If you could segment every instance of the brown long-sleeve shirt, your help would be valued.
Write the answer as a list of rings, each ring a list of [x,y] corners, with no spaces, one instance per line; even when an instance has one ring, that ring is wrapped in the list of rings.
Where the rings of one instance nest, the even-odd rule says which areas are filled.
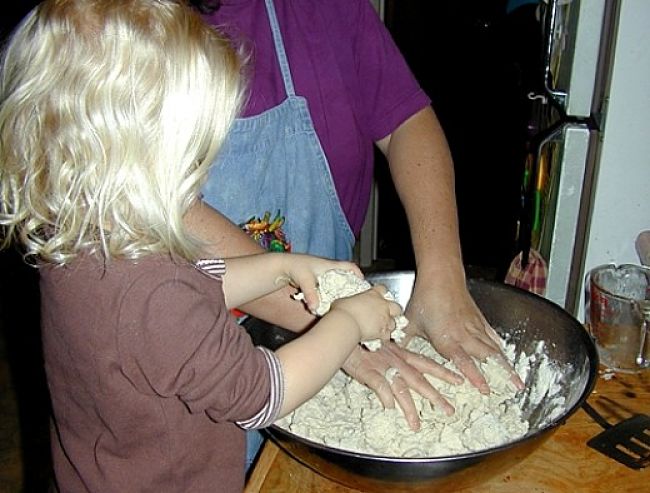
[[[106,264],[93,257],[82,257],[66,267],[43,267],[41,273],[42,323],[46,371],[53,404],[53,457],[58,486],[64,492],[241,492],[244,479],[245,432],[234,423],[250,419],[267,406],[272,392],[273,373],[269,371],[269,355],[257,349],[226,309],[221,283],[188,264],[176,264],[161,256],[151,256],[137,261],[112,261]]]

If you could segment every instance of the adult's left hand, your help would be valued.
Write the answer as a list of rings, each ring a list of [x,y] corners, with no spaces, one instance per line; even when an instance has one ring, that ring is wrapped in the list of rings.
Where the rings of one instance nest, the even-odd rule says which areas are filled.
[[[460,384],[464,381],[461,376],[430,359],[402,348],[392,342],[384,343],[378,351],[371,351],[364,349],[359,345],[348,358],[343,367],[344,371],[361,383],[373,390],[385,408],[394,408],[396,403],[402,410],[409,427],[416,432],[420,427],[419,415],[411,391],[418,393],[447,415],[451,415],[455,410],[437,389],[423,375],[428,374],[436,378],[452,384]],[[396,369],[397,373],[391,382],[385,373],[390,369]]]
[[[502,353],[498,335],[485,318],[473,300],[465,283],[454,286],[441,286],[416,278],[414,289],[405,313],[409,320],[408,333],[421,335],[427,338],[441,355],[454,363],[460,372],[483,394],[489,394],[490,389],[485,378],[476,364],[474,358],[481,361],[491,357],[495,359],[510,372],[512,381],[520,389],[524,387],[523,383]]]

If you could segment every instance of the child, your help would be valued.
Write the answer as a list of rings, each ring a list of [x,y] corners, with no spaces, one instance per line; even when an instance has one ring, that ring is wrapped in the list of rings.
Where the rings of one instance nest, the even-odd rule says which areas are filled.
[[[30,13],[14,33],[5,51],[0,77],[0,220],[3,230],[2,248],[17,240],[24,248],[26,258],[39,266],[41,281],[42,328],[46,369],[53,407],[52,447],[57,484],[62,492],[163,492],[242,491],[244,478],[244,429],[265,427],[315,394],[339,368],[361,339],[387,338],[401,307],[384,299],[382,287],[338,302],[309,332],[274,353],[254,346],[228,310],[291,283],[304,291],[308,307],[316,307],[315,277],[331,267],[358,270],[355,265],[302,255],[272,253],[224,260],[201,260],[201,245],[187,235],[183,220],[242,101],[239,60],[224,40],[179,0],[46,0]]]

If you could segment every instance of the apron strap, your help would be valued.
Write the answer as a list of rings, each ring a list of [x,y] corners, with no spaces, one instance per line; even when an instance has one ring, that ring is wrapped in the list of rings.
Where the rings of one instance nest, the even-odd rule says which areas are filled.
[[[265,3],[271,27],[275,49],[279,64],[287,96],[296,96],[291,73],[278,21],[274,5],[273,0],[265,0]]]

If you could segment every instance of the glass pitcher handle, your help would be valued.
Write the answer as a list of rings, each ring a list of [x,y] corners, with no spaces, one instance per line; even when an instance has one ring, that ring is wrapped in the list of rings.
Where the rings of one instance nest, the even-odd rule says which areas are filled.
[[[642,368],[646,368],[650,367],[650,359],[645,358],[645,349],[646,343],[649,339],[648,334],[650,331],[650,300],[645,300],[638,303],[643,317],[643,322],[641,326],[640,341],[640,345],[638,354],[636,358],[636,363]]]

